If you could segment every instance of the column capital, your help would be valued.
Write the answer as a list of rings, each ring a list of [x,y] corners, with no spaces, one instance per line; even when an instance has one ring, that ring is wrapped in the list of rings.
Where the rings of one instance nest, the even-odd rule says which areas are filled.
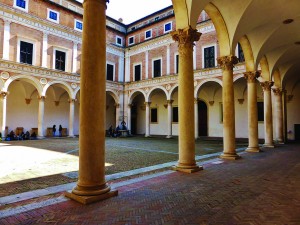
[[[73,41],[73,47],[78,45],[80,43],[77,41]]]
[[[281,88],[272,88],[272,90],[275,96],[281,96],[283,92]]]
[[[190,26],[188,27],[183,29],[179,29],[175,31],[171,32],[171,35],[173,40],[178,42],[179,52],[180,54],[184,54],[185,53],[185,49],[192,49],[194,45],[194,42],[199,40],[201,35],[201,33],[196,30],[198,29],[194,29]]]
[[[271,91],[271,87],[275,84],[274,83],[273,81],[262,81],[264,82],[260,82],[261,88],[262,86],[263,91]]]
[[[256,79],[259,77],[260,77],[261,72],[259,71],[247,71],[249,72],[244,72],[244,77],[247,81],[247,83],[255,83]]]
[[[173,105],[171,104],[175,101],[173,100],[167,100],[167,104]]]
[[[68,102],[70,103],[74,103],[78,100],[76,99],[69,99]]]
[[[238,60],[236,56],[232,55],[227,55],[229,56],[222,56],[217,58],[217,61],[220,67],[224,70],[233,70],[234,65],[238,63]]]
[[[46,98],[46,96],[39,96],[38,99],[42,101],[44,101]]]
[[[9,93],[4,91],[1,91],[0,94],[1,98],[6,98]]]
[[[151,104],[151,102],[145,102],[143,103],[147,106],[150,106]]]
[[[194,98],[194,102],[196,105],[199,101],[199,98]]]
[[[119,103],[115,103],[114,105],[116,108],[120,108],[120,104]]]
[[[12,21],[8,19],[4,19],[4,24],[6,25],[10,25]]]
[[[130,108],[134,105],[132,104],[129,104],[127,105],[129,109]]]

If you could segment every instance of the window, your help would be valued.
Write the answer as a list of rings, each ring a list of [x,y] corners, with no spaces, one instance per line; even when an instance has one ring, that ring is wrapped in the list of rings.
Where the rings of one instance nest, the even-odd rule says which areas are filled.
[[[53,22],[58,23],[59,23],[59,13],[53,10],[49,9],[47,9],[48,11],[47,19]]]
[[[135,65],[134,68],[134,81],[138,81],[141,80],[141,65]]]
[[[148,39],[152,37],[152,30],[149,30],[145,32],[145,39]]]
[[[178,111],[178,107],[173,107],[172,110],[172,122],[177,123],[178,123],[179,119]]]
[[[264,120],[264,103],[262,102],[257,102],[257,106],[258,120],[259,122],[263,122]]]
[[[33,44],[31,43],[26,42],[22,41],[20,41],[20,57],[19,59],[21,63],[33,64]]]
[[[14,7],[25,11],[27,12],[28,10],[28,0],[14,0]]]
[[[204,49],[204,68],[208,68],[215,67],[215,47],[213,46],[205,48]]]
[[[161,59],[156,59],[158,60],[154,60],[153,63],[153,77],[160,77],[161,75]]]
[[[78,31],[82,31],[83,29],[83,23],[80,21],[75,19],[74,24],[74,29]]]
[[[118,36],[116,36],[116,44],[120,46],[122,46],[122,38]]]
[[[164,26],[164,33],[170,32],[172,29],[172,22],[168,22],[170,23],[166,23]]]
[[[245,60],[243,51],[241,46],[239,42],[238,44],[238,58],[239,62],[244,62]]]
[[[151,119],[151,123],[158,123],[158,109],[156,108],[151,108],[151,113],[150,117]]]
[[[106,72],[107,74],[107,80],[114,81],[114,65],[110,64],[107,64]]]
[[[128,40],[129,44],[130,45],[134,44],[134,36],[130,37],[129,38]]]
[[[55,69],[65,71],[66,65],[66,52],[61,51],[57,50],[55,50]]]
[[[179,70],[179,57],[178,53],[175,57],[175,73],[178,74]]]

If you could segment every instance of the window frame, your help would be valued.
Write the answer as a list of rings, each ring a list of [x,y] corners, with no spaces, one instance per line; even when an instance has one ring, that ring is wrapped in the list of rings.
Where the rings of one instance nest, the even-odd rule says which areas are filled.
[[[178,124],[179,122],[179,109],[178,105],[174,105],[174,107],[172,104],[172,124]],[[174,121],[174,109],[177,108],[177,121]]]
[[[116,40],[115,38],[116,44],[116,45],[121,46],[123,46],[123,38],[117,35],[116,36]],[[119,38],[121,41],[121,42],[119,45],[118,40]]]
[[[163,72],[162,65],[162,57],[158,57],[160,58],[153,58],[152,61],[152,78],[153,78],[162,77],[162,70]],[[156,77],[154,75],[154,61],[157,61],[155,60],[160,60],[160,76],[156,76]]]
[[[150,107],[150,124],[159,124],[159,107]],[[155,109],[156,109],[156,120],[157,118],[156,122],[152,122],[152,110]]]
[[[132,45],[135,44],[135,36],[132,36],[128,37],[128,45]],[[130,42],[130,38],[131,39],[133,40],[131,44]]]
[[[142,79],[142,63],[134,63],[133,66],[133,81],[141,81]],[[135,72],[135,68],[136,66],[140,66],[140,80],[136,80]]]
[[[217,55],[218,57],[217,47],[216,43],[212,44],[202,46],[202,68],[205,69],[214,68],[217,66]],[[214,67],[208,67],[206,68],[205,65],[205,61],[204,50],[205,48],[209,48],[210,47],[214,47],[214,51],[215,65]]]
[[[56,11],[52,9],[48,8],[47,9],[47,20],[51,21],[58,24],[59,23],[59,19],[60,17],[59,12]],[[50,19],[50,12],[53,12],[57,14],[57,20],[52,19],[51,17]]]
[[[61,71],[66,72],[70,71],[68,69],[68,49],[66,49],[58,47],[53,47],[53,52],[52,59],[53,57],[52,64],[53,64],[52,68],[55,70]],[[64,53],[66,54],[65,61],[65,70],[63,70],[65,71],[61,70],[55,68],[56,55],[56,51],[66,52]]]
[[[164,24],[164,34],[167,33],[171,32],[173,27],[173,25],[172,21],[170,21]],[[166,31],[166,25],[168,24],[172,25],[171,26],[170,30]]]
[[[151,38],[152,38],[152,29],[148,29],[150,30],[146,30],[145,33],[145,40],[147,40]],[[150,37],[147,37],[147,32],[150,32]]]
[[[23,62],[20,62],[20,57],[21,53],[20,55],[21,45],[21,40],[22,42],[26,42],[32,44],[33,44],[32,57],[32,64],[27,64],[30,65],[36,65],[36,42],[35,40],[21,37],[18,37],[17,42],[17,47],[16,62],[21,63]]]
[[[19,0],[14,0],[14,2],[13,7],[23,11],[28,12],[28,10],[29,0],[24,0],[25,2],[25,8],[23,8],[17,5],[17,1]]]
[[[77,19],[74,19],[74,30],[81,32],[83,31],[83,22]],[[77,23],[78,22],[82,24],[82,30],[76,27]]]
[[[116,78],[116,74],[115,63],[108,61],[106,63],[106,80],[111,81],[113,81],[114,82]],[[108,80],[107,77],[107,65],[109,65],[113,66],[113,80]]]

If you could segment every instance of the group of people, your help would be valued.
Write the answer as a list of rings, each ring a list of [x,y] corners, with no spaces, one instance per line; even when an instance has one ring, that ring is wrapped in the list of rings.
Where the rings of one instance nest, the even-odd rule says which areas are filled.
[[[114,130],[111,124],[111,126],[109,127],[108,131],[108,135],[111,137],[119,137],[121,136],[121,132],[119,131],[123,130],[127,130],[126,123],[127,122],[123,121],[121,122],[121,126],[118,125]]]
[[[56,134],[56,125],[53,125],[52,129],[53,135],[54,138]],[[59,125],[59,130],[58,128],[59,133],[59,137],[62,137],[62,127],[63,126]]]
[[[6,141],[21,140],[32,140],[37,138],[37,135],[34,131],[31,135],[27,130],[24,134],[23,130],[19,135],[16,135],[14,131],[12,129],[9,134],[6,136],[4,140]],[[0,137],[2,141],[2,133],[0,133]]]

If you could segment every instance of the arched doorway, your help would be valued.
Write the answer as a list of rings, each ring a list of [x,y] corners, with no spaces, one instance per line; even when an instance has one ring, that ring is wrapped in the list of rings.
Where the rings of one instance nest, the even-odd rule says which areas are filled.
[[[208,136],[208,117],[207,106],[205,102],[201,100],[198,103],[198,118],[199,118],[198,122],[199,136]]]

